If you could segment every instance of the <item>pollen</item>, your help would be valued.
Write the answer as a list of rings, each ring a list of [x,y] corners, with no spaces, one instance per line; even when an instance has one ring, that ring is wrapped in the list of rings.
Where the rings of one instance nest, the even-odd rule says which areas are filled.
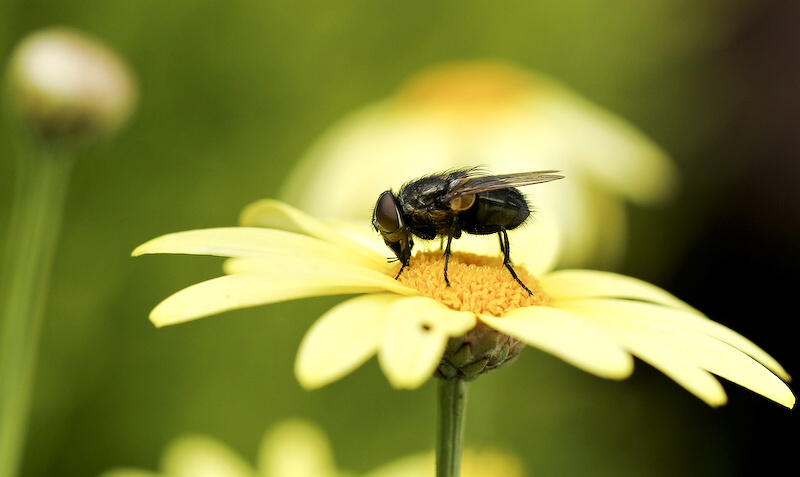
[[[513,266],[519,278],[531,291],[531,295],[513,278],[500,257],[492,257],[460,252],[451,253],[447,271],[450,287],[444,280],[444,257],[442,251],[417,252],[398,279],[403,284],[419,291],[424,295],[436,300],[457,311],[470,311],[477,314],[486,314],[499,317],[516,308],[546,305],[550,298],[543,292],[537,280],[527,272],[524,267],[517,265]],[[396,275],[400,265],[393,271]]]

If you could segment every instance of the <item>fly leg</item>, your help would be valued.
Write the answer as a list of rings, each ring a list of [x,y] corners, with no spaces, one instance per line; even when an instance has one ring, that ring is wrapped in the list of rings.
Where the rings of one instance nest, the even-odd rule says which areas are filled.
[[[399,253],[397,251],[397,258],[401,263],[401,267],[396,276],[394,280],[398,280],[405,268],[409,266],[410,262],[410,257],[413,246],[413,241],[409,236],[406,245],[404,246],[401,244]]]
[[[457,219],[454,217],[451,223],[444,254],[445,263],[444,266],[444,277],[446,284],[446,286],[450,287],[450,284],[447,273],[450,255],[451,255],[451,244],[453,237],[458,229]]]
[[[531,290],[520,280],[515,272],[512,267],[510,261],[510,246],[508,237],[506,229],[502,227],[498,234],[500,241],[500,249],[504,256],[504,260],[503,263],[509,271],[516,282],[520,284],[524,290],[528,292],[529,295],[533,295],[532,294]],[[448,248],[449,250],[449,243]]]
[[[395,280],[399,279],[399,278],[405,268],[406,268],[407,264],[402,262],[401,267],[396,277],[395,276]]]
[[[450,284],[447,273],[449,260],[451,252],[452,233],[451,235],[448,235],[447,243],[444,254],[445,261],[444,268],[444,277],[446,284],[446,286],[450,287]]]

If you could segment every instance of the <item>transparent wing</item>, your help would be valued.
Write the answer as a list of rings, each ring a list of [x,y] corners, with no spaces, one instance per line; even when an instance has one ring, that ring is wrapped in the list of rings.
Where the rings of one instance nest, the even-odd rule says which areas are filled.
[[[444,196],[444,200],[448,200],[467,195],[475,194],[486,191],[527,186],[551,181],[564,178],[564,176],[559,174],[557,170],[552,170],[496,175],[482,175],[474,176],[469,174],[475,173],[474,170],[466,170],[466,176],[457,178],[452,181],[448,193]]]

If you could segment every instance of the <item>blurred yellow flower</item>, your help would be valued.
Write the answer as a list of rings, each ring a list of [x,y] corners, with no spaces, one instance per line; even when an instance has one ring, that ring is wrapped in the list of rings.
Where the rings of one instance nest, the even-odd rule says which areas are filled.
[[[508,453],[495,450],[486,450],[478,451],[471,449],[465,449],[462,456],[460,477],[521,477],[525,475],[521,462],[517,457]],[[431,453],[424,453],[396,460],[368,473],[363,477],[435,477],[435,455]]]
[[[354,477],[355,474],[337,469],[329,440],[317,426],[305,420],[290,419],[281,422],[269,429],[263,438],[259,447],[255,467],[226,445],[216,439],[202,435],[188,435],[177,438],[167,446],[162,456],[159,471],[125,468],[111,469],[99,477]],[[468,448],[463,455],[461,477],[523,477],[522,466],[518,458],[510,454],[493,450],[476,451]],[[421,453],[396,460],[367,473],[363,477],[435,477],[434,453]]]
[[[727,402],[725,392],[712,373],[750,389],[789,408],[796,401],[789,387],[775,375],[789,381],[789,376],[775,360],[743,336],[713,321],[665,291],[640,280],[606,272],[583,270],[547,271],[557,241],[545,221],[524,231],[541,235],[538,247],[514,266],[519,276],[534,293],[530,296],[507,273],[499,257],[471,254],[491,241],[460,239],[449,270],[452,287],[444,286],[441,252],[419,251],[398,281],[394,279],[400,264],[386,264],[384,245],[378,236],[341,224],[321,222],[280,202],[265,199],[250,206],[242,214],[243,227],[196,230],[161,236],[138,247],[133,255],[153,253],[205,254],[232,257],[224,265],[225,276],[193,285],[167,298],[152,311],[150,318],[158,326],[180,323],[229,310],[306,297],[343,294],[362,294],[333,307],[312,326],[301,343],[295,371],[302,386],[314,389],[343,377],[377,353],[380,365],[393,387],[417,388],[442,366],[443,354],[456,339],[477,329],[496,330],[507,339],[499,345],[513,348],[519,341],[541,349],[597,376],[621,380],[633,371],[633,354],[654,366],[713,407]],[[497,366],[510,356],[487,356],[478,372]],[[451,357],[456,361],[478,351],[465,346]]]
[[[161,470],[157,472],[125,468],[116,469],[105,472],[101,477],[346,477],[350,475],[336,470],[329,442],[324,434],[313,424],[300,420],[286,420],[271,428],[265,435],[259,447],[256,468],[224,444],[210,437],[199,435],[188,435],[178,438],[168,445],[161,459]]]
[[[563,171],[570,180],[556,187],[529,191],[533,206],[554,216],[562,230],[563,254],[559,262],[562,267],[589,266],[607,268],[617,262],[624,249],[626,234],[625,201],[648,205],[665,200],[675,189],[677,173],[666,153],[633,126],[548,77],[499,61],[453,63],[431,69],[412,78],[390,98],[371,104],[339,121],[312,146],[291,174],[282,195],[287,202],[315,216],[366,219],[363,205],[372,203],[382,191],[426,173],[479,164],[495,174],[552,169]]]

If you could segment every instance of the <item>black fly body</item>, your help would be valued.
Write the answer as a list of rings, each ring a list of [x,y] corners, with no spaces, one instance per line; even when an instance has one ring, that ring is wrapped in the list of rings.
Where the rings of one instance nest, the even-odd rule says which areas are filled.
[[[510,263],[510,247],[507,232],[519,226],[530,217],[530,209],[524,195],[516,188],[564,178],[555,171],[543,171],[494,175],[482,174],[475,168],[466,168],[436,173],[416,179],[402,186],[396,195],[389,189],[379,196],[373,214],[373,225],[402,264],[397,279],[409,264],[414,236],[427,240],[446,237],[444,276],[446,283],[450,285],[447,275],[452,240],[460,238],[462,233],[477,235],[498,234],[505,265],[515,280],[531,295],[531,292],[517,276]]]

